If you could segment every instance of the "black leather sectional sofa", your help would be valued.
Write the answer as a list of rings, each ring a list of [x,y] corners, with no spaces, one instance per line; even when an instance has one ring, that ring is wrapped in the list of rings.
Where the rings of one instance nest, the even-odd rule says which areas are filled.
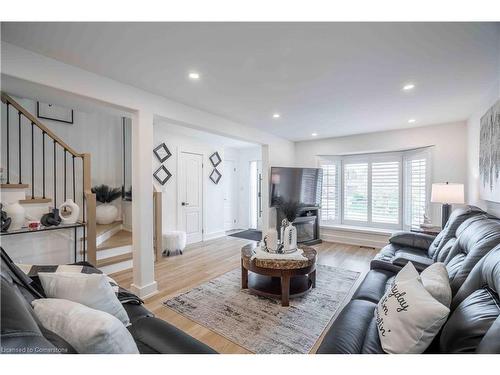
[[[398,233],[391,238],[390,244],[383,248],[372,262],[370,270],[350,301],[341,312],[327,333],[317,352],[323,354],[366,354],[384,353],[380,343],[374,315],[375,308],[400,269],[410,260],[420,271],[434,262],[444,262],[449,274],[453,297],[449,319],[438,336],[427,350],[428,353],[500,353],[500,219],[487,214],[476,207],[469,207],[454,211],[443,231],[436,238],[416,233]]]
[[[30,304],[34,299],[43,298],[42,291],[38,290],[31,279],[22,272],[10,259],[2,248],[1,253],[1,337],[0,341],[2,353],[29,353],[33,354],[42,353],[76,353],[72,346],[55,334],[45,329],[38,321]],[[211,348],[164,321],[157,318],[141,304],[135,303],[124,303],[123,305],[130,319],[131,324],[128,328],[136,343],[140,353],[187,354],[204,354],[215,353]]]

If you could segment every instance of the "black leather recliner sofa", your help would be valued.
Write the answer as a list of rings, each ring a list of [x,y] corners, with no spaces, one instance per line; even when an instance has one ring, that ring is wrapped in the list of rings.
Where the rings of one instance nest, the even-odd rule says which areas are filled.
[[[2,353],[76,353],[70,344],[54,333],[47,330],[38,322],[30,303],[35,299],[44,297],[34,286],[32,280],[21,271],[10,259],[2,248],[1,267],[1,293],[0,297],[1,305],[1,333],[0,344]],[[141,304],[133,303],[124,303],[123,305],[132,323],[128,328],[137,344],[140,353],[185,354],[204,354],[215,353],[211,348],[164,321],[157,318]]]
[[[412,262],[416,269],[421,271],[434,262],[442,262],[446,257],[446,252],[449,251],[450,240],[456,237],[456,231],[466,220],[477,215],[488,215],[484,211],[477,207],[473,206],[468,206],[465,208],[460,208],[453,211],[447,223],[443,229],[436,237],[420,233],[406,232],[395,233],[389,240],[389,244],[380,251],[371,262],[371,269],[384,269],[394,272],[398,272],[408,261]]]
[[[443,261],[447,268],[454,297],[452,303],[452,313],[443,330],[446,334],[441,336],[441,343],[437,340],[427,351],[431,353],[486,352],[491,349],[500,354],[500,318],[490,330],[485,326],[478,332],[473,320],[459,322],[467,329],[461,330],[455,322],[459,319],[475,319],[479,316],[482,320],[489,321],[492,313],[496,318],[500,313],[500,307],[498,295],[500,286],[500,222],[488,215],[471,216],[460,224],[456,231],[457,237],[449,237],[447,244],[443,244],[439,251],[445,251]],[[341,312],[325,336],[317,352],[324,354],[347,354],[351,353],[362,354],[384,353],[379,340],[374,314],[375,308],[392,282],[397,272],[384,268],[370,270],[350,301]],[[488,267],[496,267],[495,280],[483,273],[484,284],[477,286],[477,289],[491,291],[491,298],[485,303],[483,299],[469,298],[467,310],[463,312],[461,303],[465,298],[463,289],[467,284],[469,293],[475,295],[470,289],[470,278],[479,278],[479,273],[487,271]],[[452,330],[456,330],[454,341],[472,342],[470,337],[476,336],[477,345],[464,344],[464,347],[446,340],[452,334]],[[488,335],[486,342],[492,342],[497,346],[478,344]],[[488,257],[488,266],[484,266],[483,260]],[[493,247],[495,255],[490,257]]]

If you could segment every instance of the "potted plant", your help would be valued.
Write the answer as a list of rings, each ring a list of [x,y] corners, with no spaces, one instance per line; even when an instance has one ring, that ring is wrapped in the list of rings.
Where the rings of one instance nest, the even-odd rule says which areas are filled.
[[[113,222],[117,219],[118,213],[118,208],[110,203],[122,196],[121,188],[111,188],[107,185],[101,184],[102,185],[95,186],[91,189],[94,194],[96,194],[96,200],[101,203],[101,204],[96,207],[96,222],[99,224],[109,224]]]

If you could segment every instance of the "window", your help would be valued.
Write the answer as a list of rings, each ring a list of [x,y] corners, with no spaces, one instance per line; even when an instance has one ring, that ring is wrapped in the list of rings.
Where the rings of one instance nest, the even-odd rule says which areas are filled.
[[[406,206],[405,225],[406,227],[417,226],[423,222],[424,214],[428,213],[430,183],[430,171],[429,164],[430,156],[429,152],[418,152],[416,153],[412,153],[405,156],[405,173],[406,181],[405,185],[406,195]]]
[[[321,222],[330,224],[339,222],[339,216],[340,212],[339,207],[339,196],[338,192],[339,184],[339,173],[340,165],[339,160],[331,158],[333,159],[323,159],[319,162],[323,171],[322,193],[321,210]]]
[[[396,225],[400,223],[400,190],[401,168],[401,163],[398,159],[394,161],[380,162],[374,162],[372,165],[372,177],[371,181],[372,191],[371,210],[373,223],[390,224]]]
[[[353,163],[351,164],[344,164],[344,215],[343,217],[344,221],[357,221],[366,222],[368,218],[368,163]]]
[[[323,157],[320,161],[320,166],[323,170],[323,183],[321,217],[322,224],[331,224],[340,223],[350,225],[397,229],[420,224],[423,220],[423,215],[428,212],[430,180],[429,171],[429,152],[399,152],[336,157]]]

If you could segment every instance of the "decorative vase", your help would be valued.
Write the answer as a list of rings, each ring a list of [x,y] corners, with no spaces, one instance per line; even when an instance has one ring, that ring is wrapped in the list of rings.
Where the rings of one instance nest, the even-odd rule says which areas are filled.
[[[282,239],[283,248],[283,252],[287,253],[288,252],[293,252],[297,247],[297,231],[296,229],[291,222],[288,222],[288,224],[286,227],[282,228],[283,232]]]
[[[6,203],[4,210],[5,214],[6,212],[7,217],[11,218],[11,224],[9,230],[17,230],[22,228],[25,222],[25,211],[24,207],[17,202],[13,203]]]
[[[72,224],[76,223],[79,217],[80,209],[78,205],[71,199],[67,199],[66,201],[59,206],[59,210],[62,223],[65,224]]]
[[[96,207],[96,222],[99,224],[109,224],[113,222],[117,219],[118,214],[118,210],[117,207],[109,203],[105,203]]]
[[[278,248],[278,239],[277,230],[275,229],[271,229],[266,232],[266,234],[263,240],[265,249],[271,252],[276,252]]]

